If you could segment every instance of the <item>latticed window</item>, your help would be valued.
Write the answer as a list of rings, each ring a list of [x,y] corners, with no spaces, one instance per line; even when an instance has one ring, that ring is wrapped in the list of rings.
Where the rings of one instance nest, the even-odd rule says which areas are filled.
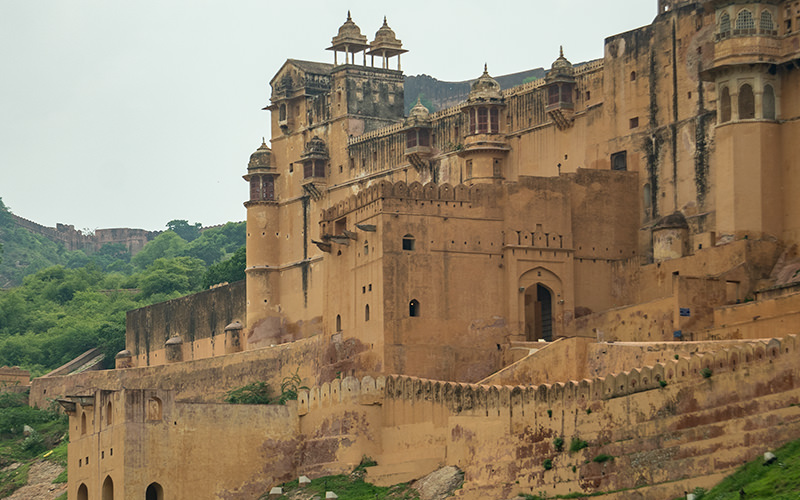
[[[729,14],[726,12],[720,16],[719,31],[720,34],[728,34],[731,30],[731,22]]]
[[[774,24],[773,17],[770,11],[766,10],[761,12],[760,21],[760,28],[761,32],[771,32],[775,30],[775,26]]]
[[[412,148],[417,146],[417,135],[415,130],[410,130],[406,132],[406,147],[408,148]]]
[[[752,32],[755,28],[755,22],[752,13],[746,9],[739,12],[736,19],[736,23],[735,27],[737,32],[742,33]]]
[[[491,133],[499,133],[499,113],[497,108],[492,108],[490,111],[490,119]]]
[[[478,133],[488,133],[488,112],[487,108],[482,107],[478,109]]]

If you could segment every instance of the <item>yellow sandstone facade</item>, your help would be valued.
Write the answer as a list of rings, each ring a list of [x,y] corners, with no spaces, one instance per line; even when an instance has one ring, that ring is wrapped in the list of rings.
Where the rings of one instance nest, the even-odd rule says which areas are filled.
[[[467,474],[461,498],[509,498],[518,492],[559,494],[634,489],[608,498],[671,498],[694,486],[707,486],[743,461],[798,435],[800,391],[793,334],[799,333],[800,163],[800,7],[796,1],[658,1],[659,13],[651,25],[606,38],[604,58],[573,65],[562,50],[544,79],[503,90],[484,67],[463,104],[432,113],[418,102],[405,117],[401,43],[385,21],[371,43],[349,16],[332,41],[333,64],[288,59],[271,81],[271,138],[252,154],[244,178],[248,184],[246,281],[129,314],[126,350],[117,355],[117,371],[35,380],[31,400],[62,396],[71,418],[70,499],[255,498],[288,478],[348,471],[366,454],[379,462],[367,475],[383,484],[412,480],[445,465],[459,465]],[[225,391],[259,379],[275,383],[295,372],[311,389],[284,408],[219,405]],[[586,439],[590,448],[574,456],[560,454],[551,444],[557,436]],[[590,462],[602,452],[616,457],[613,462]]]

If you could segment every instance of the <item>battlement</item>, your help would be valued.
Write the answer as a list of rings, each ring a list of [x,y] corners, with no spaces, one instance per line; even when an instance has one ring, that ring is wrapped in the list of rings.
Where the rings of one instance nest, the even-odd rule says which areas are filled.
[[[353,377],[333,381],[298,393],[298,414],[304,415],[313,410],[340,404],[386,404],[390,401],[404,401],[414,403],[434,403],[444,406],[451,413],[478,416],[497,416],[503,411],[536,411],[536,407],[545,406],[552,409],[552,405],[581,406],[593,401],[613,399],[660,388],[662,380],[667,384],[690,382],[704,378],[703,372],[708,369],[713,374],[732,372],[772,362],[781,356],[790,356],[797,351],[798,335],[791,335],[781,339],[770,339],[723,349],[713,353],[694,355],[603,377],[526,386],[481,385],[435,380],[399,375],[375,378],[368,376],[359,380]]]
[[[446,202],[478,202],[483,199],[488,192],[494,188],[489,185],[483,185],[467,186],[461,183],[455,186],[445,183],[440,185],[432,182],[422,185],[419,181],[408,184],[403,181],[392,183],[388,181],[381,181],[370,186],[356,195],[352,195],[334,206],[322,212],[322,221],[332,221],[379,200],[392,198],[397,199],[424,200]]]

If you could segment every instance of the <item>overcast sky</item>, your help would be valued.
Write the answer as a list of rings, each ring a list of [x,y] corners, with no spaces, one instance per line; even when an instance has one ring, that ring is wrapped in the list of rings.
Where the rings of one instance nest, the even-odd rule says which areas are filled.
[[[406,75],[428,74],[441,80],[458,81],[479,77],[485,61],[492,76],[550,66],[563,43],[566,57],[574,63],[602,57],[604,37],[649,24],[656,14],[656,0],[517,0],[404,1],[398,2],[319,0],[291,1],[241,0],[0,0],[0,197],[16,214],[52,227],[58,221],[83,229],[122,227],[162,229],[171,218],[212,225],[245,218],[246,183],[242,179],[249,156],[270,133],[267,112],[260,110],[270,101],[269,81],[287,57],[332,63],[333,53],[326,50],[348,11],[370,41],[385,16],[408,52],[402,58]]]

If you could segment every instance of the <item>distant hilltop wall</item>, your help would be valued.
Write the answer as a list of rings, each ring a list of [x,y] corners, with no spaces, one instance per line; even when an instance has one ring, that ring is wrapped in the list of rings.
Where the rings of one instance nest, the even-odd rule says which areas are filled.
[[[91,252],[99,250],[104,244],[117,243],[125,245],[132,255],[138,253],[148,241],[152,240],[160,231],[148,231],[143,229],[121,228],[99,229],[92,234],[85,234],[75,229],[74,225],[69,225],[58,223],[55,228],[44,226],[14,214],[11,215],[16,225],[43,236],[56,242],[63,243],[69,251],[80,250]]]

